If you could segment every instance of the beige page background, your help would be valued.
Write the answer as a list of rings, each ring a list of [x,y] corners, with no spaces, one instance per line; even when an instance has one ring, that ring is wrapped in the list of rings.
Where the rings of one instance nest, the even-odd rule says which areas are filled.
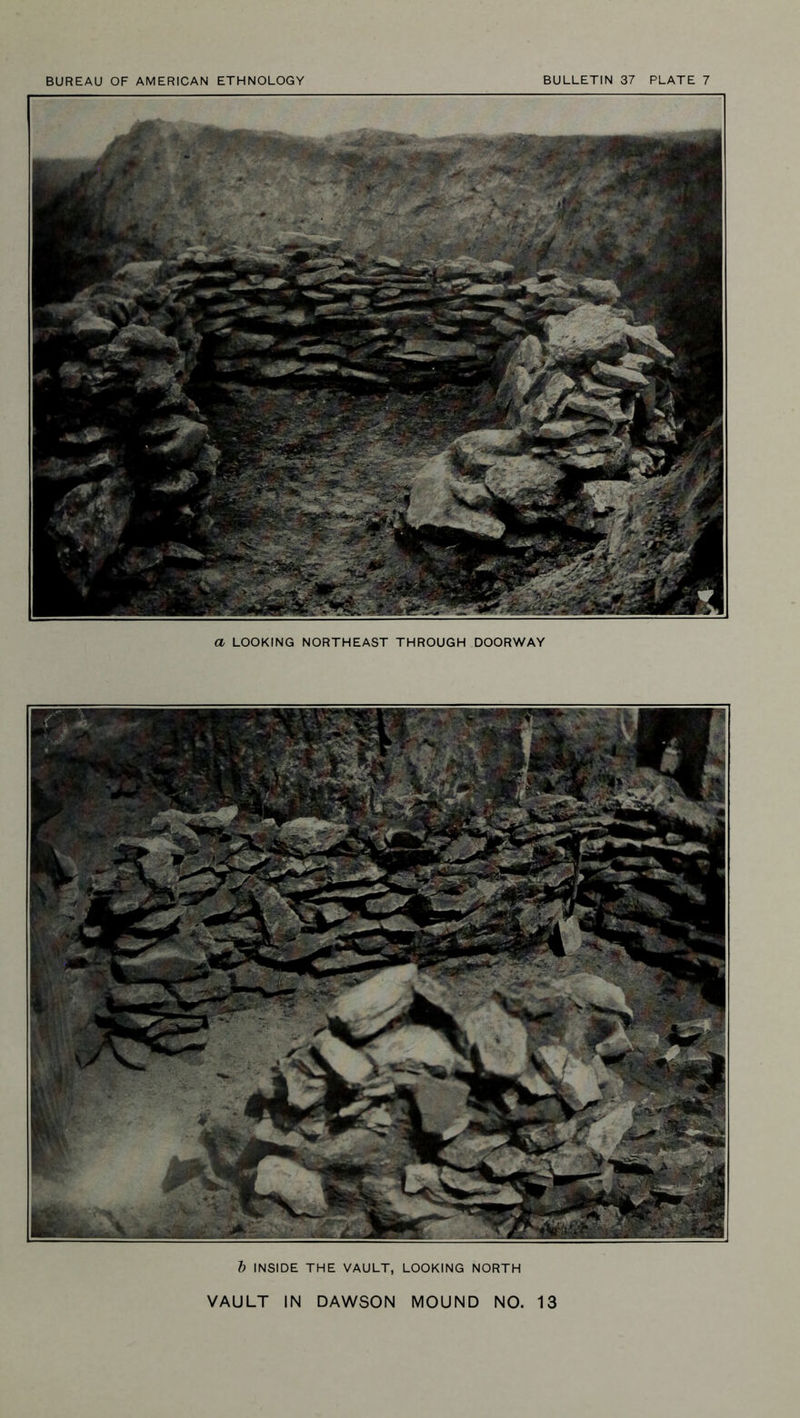
[[[247,1410],[290,1418],[409,1414],[567,1418],[604,1412],[670,1418],[683,1410],[712,1418],[756,1412],[780,1418],[797,1407],[796,1286],[796,1004],[799,982],[795,939],[798,722],[795,446],[797,439],[797,45],[800,29],[794,0],[767,0],[759,7],[716,0],[674,0],[662,6],[618,0],[425,4],[420,0],[218,4],[109,6],[82,0],[56,8],[38,1],[6,10],[6,53],[2,63],[3,254],[2,399],[4,652],[1,1005],[3,1017],[2,1233],[4,1410],[16,1418],[104,1413],[160,1418],[180,1409],[201,1417]],[[729,620],[541,621],[529,628],[547,638],[541,653],[444,651],[412,659],[399,652],[297,651],[283,658],[220,658],[212,623],[29,623],[27,619],[27,216],[26,91],[43,91],[46,73],[231,72],[303,73],[307,92],[541,92],[543,72],[641,72],[641,93],[651,73],[710,73],[709,89],[727,93]],[[357,1246],[57,1242],[26,1243],[25,706],[29,703],[455,703],[731,703],[730,1177],[728,1242],[524,1245],[425,1248],[424,1257],[516,1261],[523,1269],[499,1282],[467,1274],[442,1287],[480,1294],[473,1312],[410,1312],[411,1279],[399,1267],[424,1256],[413,1244]],[[320,1260],[391,1260],[398,1309],[338,1314],[313,1308],[317,1279],[239,1276],[239,1259]],[[205,1293],[268,1290],[275,1298],[265,1310],[211,1311]],[[512,1312],[491,1310],[494,1292],[517,1294],[523,1304]],[[304,1294],[303,1310],[283,1310],[284,1288]],[[539,1294],[558,1296],[556,1310],[539,1309]]]

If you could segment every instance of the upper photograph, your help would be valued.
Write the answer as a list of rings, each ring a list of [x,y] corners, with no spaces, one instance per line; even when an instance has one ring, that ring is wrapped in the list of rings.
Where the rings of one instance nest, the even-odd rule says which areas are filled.
[[[278,96],[181,93],[171,97],[31,96],[31,614],[33,618],[683,617],[726,615],[724,327],[724,99],[713,95],[312,95],[298,88]]]

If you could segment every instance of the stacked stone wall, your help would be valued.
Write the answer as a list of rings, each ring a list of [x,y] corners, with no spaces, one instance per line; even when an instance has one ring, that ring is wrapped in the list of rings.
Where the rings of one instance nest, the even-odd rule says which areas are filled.
[[[119,841],[110,864],[92,877],[78,935],[67,952],[67,967],[91,971],[101,990],[100,1006],[76,1042],[80,1063],[90,1062],[107,1040],[122,1063],[145,1068],[151,1049],[172,1053],[204,1047],[211,1016],[265,996],[293,993],[303,977],[359,976],[400,963],[427,963],[509,951],[554,949],[568,955],[580,949],[584,931],[620,941],[632,953],[682,972],[719,976],[724,964],[721,829],[715,812],[681,797],[655,804],[621,798],[600,809],[566,796],[544,795],[486,817],[469,819],[459,831],[428,830],[423,820],[361,824],[298,817],[283,824],[249,817],[232,805],[200,814],[171,810],[157,815],[139,836]]]
[[[34,522],[41,581],[56,574],[84,601],[100,577],[123,583],[163,564],[200,561],[212,524],[214,480],[218,457],[201,414],[188,391],[228,384],[342,386],[373,392],[485,380],[502,350],[505,370],[498,397],[513,429],[457,443],[419,476],[405,521],[414,532],[460,533],[495,542],[554,521],[579,532],[593,531],[617,501],[608,481],[661,471],[676,431],[666,370],[672,358],[651,327],[637,326],[613,282],[568,277],[551,269],[518,281],[507,262],[479,262],[469,257],[404,265],[390,257],[363,258],[340,252],[338,240],[286,232],[270,248],[190,249],[174,260],[130,263],[109,281],[80,292],[73,301],[36,310],[33,329]]]
[[[199,349],[199,339],[184,307],[158,279],[161,263],[143,263],[123,270],[116,279],[79,293],[72,302],[47,306],[35,312],[33,338],[33,490],[34,532],[39,578],[44,582],[56,575],[84,600],[102,572],[122,582],[166,561],[187,562],[203,558],[196,548],[212,527],[209,514],[218,457],[201,414],[185,389]]]

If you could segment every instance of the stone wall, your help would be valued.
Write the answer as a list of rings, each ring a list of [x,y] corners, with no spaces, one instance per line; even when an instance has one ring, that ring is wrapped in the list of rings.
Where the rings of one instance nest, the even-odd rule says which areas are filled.
[[[520,806],[469,818],[457,833],[428,828],[424,818],[354,823],[309,817],[259,820],[232,805],[201,813],[162,811],[136,836],[119,841],[110,864],[90,881],[85,915],[64,961],[71,971],[89,971],[101,995],[96,1015],[75,1041],[79,1062],[90,1063],[107,1041],[122,1063],[144,1069],[151,1049],[174,1053],[203,1047],[213,1014],[296,989],[302,976],[356,976],[407,961],[422,964],[496,952],[553,949],[565,955],[578,952],[584,930],[621,942],[630,952],[675,970],[714,977],[724,969],[724,886],[721,823],[715,810],[664,790],[623,796],[599,808],[567,796],[539,795]]]
[[[341,383],[370,390],[483,379],[492,356],[502,342],[524,333],[532,304],[523,283],[512,281],[512,267],[502,262],[484,263],[465,257],[441,263],[420,262],[405,266],[388,256],[361,260],[341,252],[339,240],[287,232],[270,248],[258,250],[238,248],[212,252],[194,247],[162,268],[170,289],[186,300],[205,348],[204,374],[215,382],[272,383],[278,381]]]
[[[33,335],[34,513],[38,582],[59,578],[84,601],[100,576],[123,582],[161,564],[198,561],[210,531],[217,453],[187,388],[230,384],[339,384],[372,392],[486,379],[499,350],[512,349],[498,396],[515,429],[456,444],[416,482],[406,520],[415,532],[461,532],[489,541],[554,519],[579,532],[592,531],[615,501],[607,482],[598,498],[596,481],[660,472],[676,432],[666,372],[672,356],[649,326],[637,326],[613,282],[570,277],[551,269],[517,281],[509,264],[461,258],[404,265],[390,257],[364,258],[342,253],[335,239],[286,232],[269,248],[190,249],[174,260],[131,263],[109,281],[80,292],[73,301],[36,310]]]
[[[203,559],[196,547],[212,526],[208,513],[218,459],[199,411],[185,390],[200,343],[184,307],[158,279],[159,262],[121,272],[116,279],[79,293],[71,302],[43,307],[35,312],[33,338],[33,490],[34,546],[39,587],[54,583],[85,600],[101,572],[121,582],[166,560],[177,563]]]
[[[619,306],[620,292],[612,281],[573,279],[556,270],[544,270],[523,284],[532,305],[524,338],[517,340],[505,365],[497,392],[497,405],[508,426],[476,431],[462,436],[422,468],[412,486],[404,518],[407,531],[422,537],[459,537],[514,550],[537,545],[537,534],[548,529],[577,535],[608,533],[613,517],[624,509],[634,484],[666,471],[668,453],[677,440],[674,400],[668,375],[674,357],[651,326],[635,325],[630,311]]]

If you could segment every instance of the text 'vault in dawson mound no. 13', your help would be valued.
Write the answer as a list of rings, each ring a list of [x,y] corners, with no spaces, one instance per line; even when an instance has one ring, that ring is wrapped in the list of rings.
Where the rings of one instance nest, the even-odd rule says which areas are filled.
[[[34,614],[47,615],[719,614],[724,610],[720,133],[542,139],[530,134],[428,138],[367,132],[320,139],[151,121],[138,124],[62,190],[42,180],[34,210],[33,418]],[[268,173],[269,205],[255,186]]]

